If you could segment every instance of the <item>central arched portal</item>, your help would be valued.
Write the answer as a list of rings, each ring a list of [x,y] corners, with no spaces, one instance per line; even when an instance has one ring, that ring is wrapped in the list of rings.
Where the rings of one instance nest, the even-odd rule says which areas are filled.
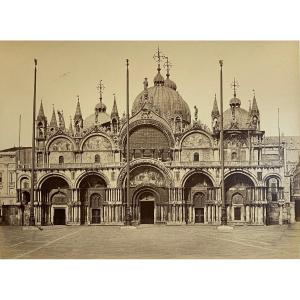
[[[154,193],[151,191],[145,191],[141,193],[140,192],[138,199],[140,206],[140,223],[143,224],[154,224],[154,216],[155,202],[156,198]]]

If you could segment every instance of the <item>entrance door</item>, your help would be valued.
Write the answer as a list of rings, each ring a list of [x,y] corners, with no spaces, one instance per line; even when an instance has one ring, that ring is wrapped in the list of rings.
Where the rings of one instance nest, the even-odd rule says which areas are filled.
[[[65,209],[63,208],[55,208],[54,211],[54,225],[65,225],[66,223],[66,218]]]
[[[92,223],[95,224],[100,224],[101,222],[101,221],[100,217],[101,213],[100,209],[92,209]]]
[[[204,208],[195,208],[195,223],[204,223]]]
[[[154,201],[140,201],[140,206],[141,212],[140,210],[141,220],[141,224],[154,224]]]
[[[300,200],[296,200],[295,203],[295,220],[298,222],[300,222]]]

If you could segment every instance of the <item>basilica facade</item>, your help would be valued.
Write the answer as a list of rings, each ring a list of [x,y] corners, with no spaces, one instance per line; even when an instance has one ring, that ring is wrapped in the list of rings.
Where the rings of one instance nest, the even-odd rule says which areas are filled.
[[[194,107],[192,116],[190,107],[178,92],[176,83],[171,80],[168,65],[165,75],[161,69],[159,60],[156,74],[151,85],[146,77],[140,92],[134,100],[129,120],[129,131],[130,197],[129,202],[133,224],[212,224],[217,225],[221,223],[221,206],[220,115],[217,98],[212,99],[211,123],[208,127],[198,119],[198,108]],[[119,115],[116,98],[109,115],[103,97],[102,81],[100,82],[98,99],[92,114],[86,118],[82,115],[79,97],[74,116],[67,127],[62,112],[54,110],[49,123],[41,103],[36,122],[36,167],[34,211],[36,223],[42,225],[70,224],[68,225],[99,224],[121,225],[125,222],[127,167],[127,118]],[[237,94],[234,82],[234,92],[231,100],[225,100],[224,121],[225,193],[228,224],[260,225],[293,223],[295,219],[295,211],[290,192],[290,177],[285,170],[284,149],[281,145],[266,143],[265,133],[260,127],[260,113],[255,94],[249,108],[245,109]],[[16,203],[19,225],[28,225],[29,213],[31,164],[19,162],[16,172]]]

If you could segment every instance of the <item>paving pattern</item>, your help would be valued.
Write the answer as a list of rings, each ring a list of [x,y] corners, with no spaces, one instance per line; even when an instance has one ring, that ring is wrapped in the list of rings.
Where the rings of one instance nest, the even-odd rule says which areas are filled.
[[[292,225],[274,226],[237,226],[229,232],[220,231],[214,226],[175,226],[153,225],[141,225],[134,229],[117,226],[63,226],[43,227],[43,230],[24,230],[20,227],[0,226],[0,258],[38,259],[43,258],[56,259],[81,258],[202,258],[300,258],[300,222]]]

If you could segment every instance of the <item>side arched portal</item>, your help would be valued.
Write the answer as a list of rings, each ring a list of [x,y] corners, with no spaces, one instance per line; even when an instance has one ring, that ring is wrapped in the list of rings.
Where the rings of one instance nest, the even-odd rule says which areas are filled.
[[[88,224],[90,223],[95,224],[99,224],[103,218],[103,205],[106,199],[105,198],[106,194],[105,191],[107,186],[106,182],[103,177],[99,174],[93,173],[94,174],[89,174],[84,177],[79,183],[79,198],[81,205],[80,224]]]
[[[56,225],[66,225],[70,219],[69,214],[69,208],[71,204],[72,194],[68,182],[63,178],[59,176],[54,175],[47,178],[42,182],[40,187],[41,193],[41,225],[49,225],[51,224]]]

